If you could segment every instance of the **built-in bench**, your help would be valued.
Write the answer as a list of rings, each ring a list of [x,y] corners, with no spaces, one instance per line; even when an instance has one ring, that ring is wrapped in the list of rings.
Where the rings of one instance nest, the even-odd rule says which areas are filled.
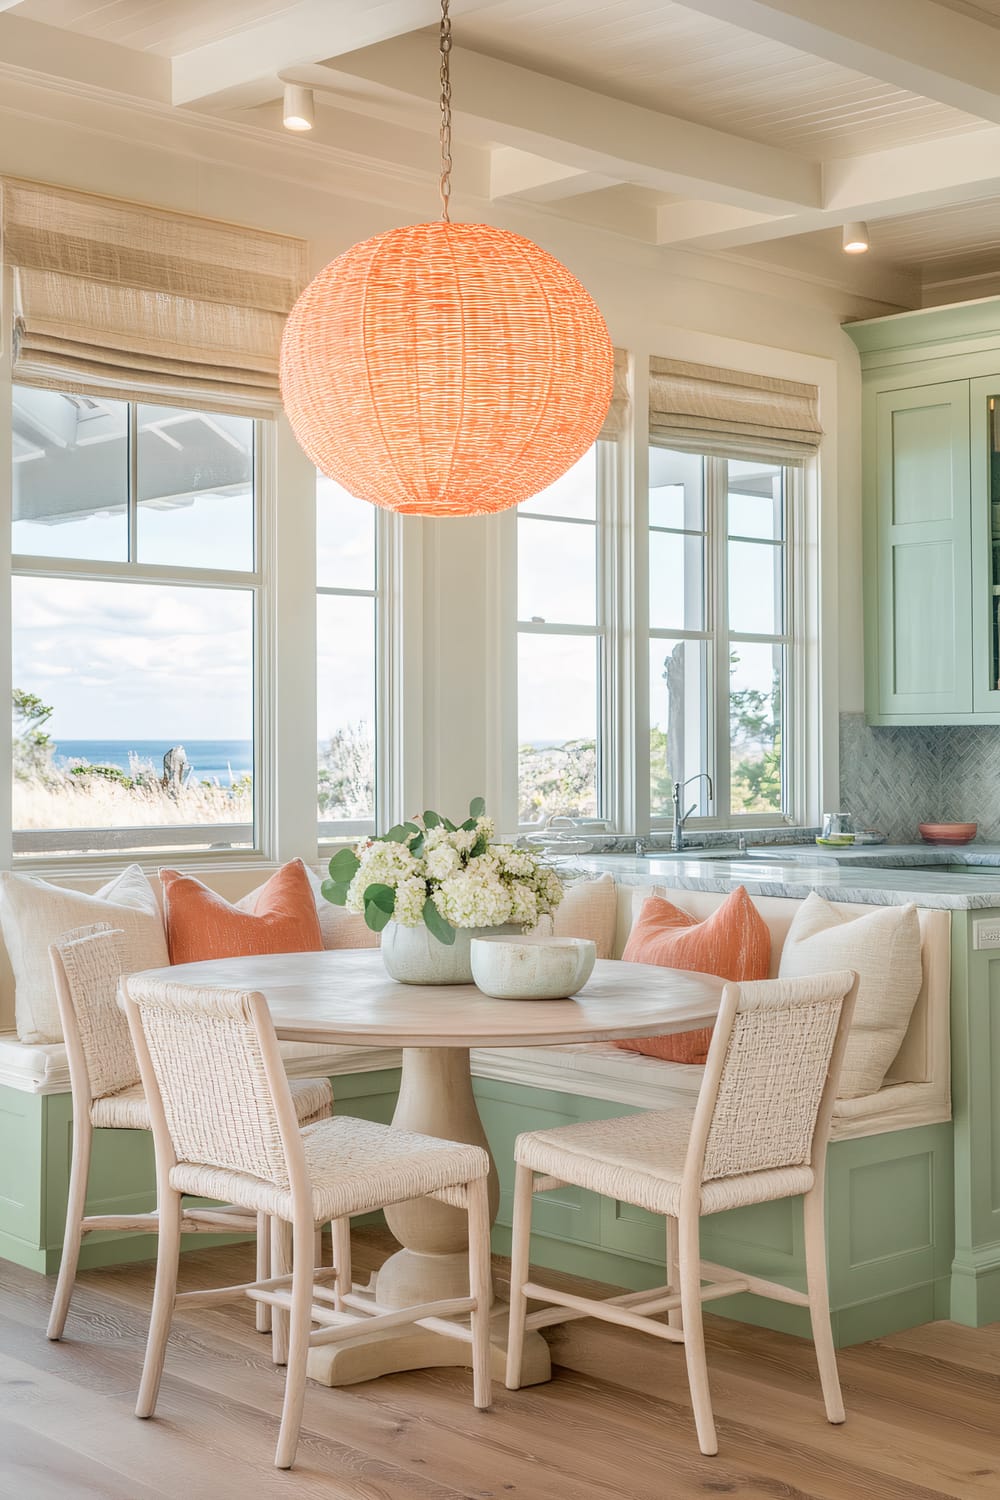
[[[838,1101],[828,1173],[831,1292],[836,1337],[846,1344],[949,1314],[949,1271],[953,1241],[951,1205],[952,1155],[949,1084],[949,913],[921,911],[924,982],[906,1037],[882,1089],[867,1098]],[[479,1049],[472,1054],[478,1103],[501,1175],[502,1197],[494,1244],[501,1253],[509,1247],[513,1139],[520,1131],[693,1101],[703,1071],[597,1043],[564,1047]],[[63,1044],[22,1045],[13,1031],[13,987],[6,956],[0,945],[0,1255],[45,1272],[58,1268],[69,1172],[70,1106],[68,1072]],[[649,1214],[568,1188],[537,1203],[532,1251],[537,1262],[636,1288],[662,1281],[663,1225]],[[792,1200],[736,1211],[704,1222],[707,1257],[795,1285],[803,1280],[801,1229],[797,1204]],[[339,1111],[389,1121],[398,1089],[399,1053],[387,1049],[282,1043],[292,1076],[330,1075]],[[91,1179],[90,1212],[141,1212],[152,1206],[152,1143],[145,1132],[100,1132]],[[83,1264],[96,1265],[149,1257],[156,1249],[144,1236],[91,1236],[84,1247]],[[236,900],[260,884],[273,867],[252,866],[206,871],[202,878],[227,899]],[[747,1320],[801,1332],[797,1309],[742,1297],[729,1310]],[[755,902],[771,929],[775,971],[797,901],[760,897]],[[619,886],[616,952],[621,953],[637,907],[647,890]],[[666,893],[695,916],[705,916],[725,898],[713,893],[678,890]],[[101,877],[61,880],[78,890],[97,890]]]

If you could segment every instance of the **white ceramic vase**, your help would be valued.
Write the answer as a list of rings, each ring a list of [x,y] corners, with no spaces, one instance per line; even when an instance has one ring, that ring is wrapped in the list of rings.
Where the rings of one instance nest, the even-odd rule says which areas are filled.
[[[391,920],[382,932],[381,951],[385,968],[391,977],[401,983],[433,985],[473,984],[470,949],[471,940],[476,937],[505,933],[516,933],[521,930],[515,923],[490,928],[456,929],[454,945],[445,945],[433,936],[424,923],[409,928]]]

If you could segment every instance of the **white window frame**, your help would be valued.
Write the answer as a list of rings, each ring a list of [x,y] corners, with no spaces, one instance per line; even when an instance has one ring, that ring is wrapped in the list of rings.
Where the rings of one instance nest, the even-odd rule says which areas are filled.
[[[230,849],[182,848],[175,828],[143,827],[144,834],[171,833],[172,839],[163,839],[164,852],[182,849],[185,863],[260,860],[269,855],[274,839],[274,756],[269,731],[274,690],[274,670],[269,647],[274,627],[266,538],[273,535],[274,483],[274,424],[259,418],[254,421],[253,474],[254,496],[254,569],[229,571],[148,563],[48,557],[10,552],[9,577],[64,578],[92,582],[130,582],[251,592],[253,604],[252,648],[253,652],[253,827],[250,843]],[[57,848],[48,830],[37,830],[38,840],[30,839],[31,831],[14,830],[9,819],[12,861],[38,871],[45,867],[48,852],[52,869],[83,868],[135,860],[156,860],[148,851],[137,854],[134,843],[126,844],[124,828],[120,840],[113,837],[118,830],[101,830],[103,849],[78,853]],[[157,397],[137,387],[129,396],[129,452],[128,521],[129,551],[134,551],[138,513],[136,409],[141,404],[156,404]],[[4,379],[6,427],[9,432],[13,385],[31,387],[32,381]],[[11,537],[10,447],[6,453],[7,537]],[[205,844],[212,825],[192,825],[192,844]],[[12,651],[8,648],[6,675],[12,687]],[[95,399],[110,399],[96,387],[88,393]]]
[[[784,507],[783,564],[784,630],[771,634],[730,631],[728,617],[728,490],[725,480],[727,460],[707,453],[702,455],[705,532],[705,627],[699,630],[650,626],[647,622],[637,670],[648,670],[649,642],[655,639],[704,641],[708,644],[710,713],[707,729],[707,764],[696,769],[710,772],[716,793],[711,815],[693,815],[684,823],[688,830],[726,828],[750,829],[785,826],[806,821],[808,730],[804,684],[806,627],[803,579],[804,556],[802,543],[806,487],[803,468],[783,464]],[[741,644],[781,645],[784,652],[782,711],[782,809],[763,813],[730,813],[730,714],[729,647]],[[641,783],[649,807],[649,716],[647,704],[645,735],[639,738],[644,752],[636,756],[636,780]],[[651,526],[648,522],[637,536],[637,566],[648,580],[650,532],[680,530]],[[651,809],[648,821],[650,832],[672,829],[672,814],[653,814]],[[700,799],[704,783],[690,786],[690,800]],[[648,446],[671,448],[667,441]],[[765,539],[752,538],[755,543],[770,545]]]
[[[374,816],[370,819],[318,819],[318,847],[321,857],[339,842],[374,832],[396,820],[390,809],[397,804],[394,771],[398,760],[397,739],[392,727],[399,721],[393,707],[398,689],[400,640],[392,601],[399,597],[402,567],[399,517],[375,506],[375,578],[371,589],[349,588],[316,584],[316,595],[373,599],[375,614],[375,678],[373,699],[375,752],[374,761]]]
[[[622,670],[621,642],[625,634],[626,619],[621,608],[621,579],[615,561],[620,558],[623,527],[617,504],[623,491],[622,476],[624,445],[612,439],[597,439],[595,446],[595,518],[573,517],[536,511],[514,515],[512,561],[515,626],[510,638],[513,652],[513,741],[515,806],[519,808],[519,701],[517,683],[518,644],[522,634],[589,637],[594,640],[597,660],[596,751],[596,817],[606,821],[609,832],[622,825],[622,742],[616,728],[622,720],[621,703],[627,676]],[[517,600],[517,549],[523,519],[529,526],[532,520],[593,527],[595,532],[594,625],[562,624],[552,621],[524,621],[519,616]],[[537,824],[518,824],[519,831],[530,832]]]

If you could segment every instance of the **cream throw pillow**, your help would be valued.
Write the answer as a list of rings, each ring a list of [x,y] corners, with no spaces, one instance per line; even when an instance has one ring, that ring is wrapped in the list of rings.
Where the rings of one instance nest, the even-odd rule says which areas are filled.
[[[617,890],[613,877],[608,873],[596,879],[577,881],[567,885],[563,899],[553,915],[542,918],[535,929],[538,934],[591,939],[596,943],[598,959],[611,958],[614,948],[617,920]]]
[[[166,966],[169,962],[164,922],[154,889],[139,865],[131,865],[92,896],[48,883],[41,879],[0,872],[0,923],[14,975],[16,1029],[20,1042],[49,1043],[63,1040],[48,952],[48,947],[72,929],[104,922],[124,933],[122,958],[124,974]]]
[[[319,922],[324,950],[372,948],[380,945],[380,935],[369,929],[362,915],[349,912],[344,908],[333,905],[322,896],[322,880],[310,866],[305,867],[311,885]],[[263,885],[249,893],[234,904],[238,910],[253,913]]]
[[[843,913],[814,893],[807,895],[792,921],[780,958],[779,978],[799,977],[848,968],[860,976],[856,1007],[846,1049],[838,1097],[853,1098],[877,1093],[901,1045],[922,984],[922,965],[919,921],[915,905],[882,908],[858,917]]]

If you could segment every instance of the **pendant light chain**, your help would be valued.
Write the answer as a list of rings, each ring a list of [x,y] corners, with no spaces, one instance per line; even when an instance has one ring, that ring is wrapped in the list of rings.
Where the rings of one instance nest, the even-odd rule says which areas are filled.
[[[449,66],[449,58],[452,44],[451,33],[451,21],[449,12],[450,0],[441,0],[440,46],[440,82],[441,86],[440,103],[441,120],[440,131],[441,166],[440,189],[443,222],[450,222],[449,207],[451,188],[450,180],[452,165],[451,142],[451,90]]]

